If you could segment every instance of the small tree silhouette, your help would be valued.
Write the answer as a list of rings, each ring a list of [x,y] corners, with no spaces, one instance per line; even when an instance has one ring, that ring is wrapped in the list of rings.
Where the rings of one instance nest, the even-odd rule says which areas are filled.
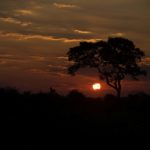
[[[101,79],[105,80],[107,84],[111,87],[116,90],[118,98],[121,94],[121,81],[128,75],[132,77],[133,79],[137,79],[136,77],[139,75],[146,75],[145,71],[141,70],[139,63],[144,55],[144,54],[145,53],[135,46],[133,42],[125,38],[117,37],[113,37],[115,38],[110,38],[106,41],[101,41],[93,43],[87,42],[80,42],[80,45],[72,48],[71,47],[68,53],[67,53],[69,60],[73,62],[73,63],[68,69],[69,74],[70,74],[74,75],[76,71],[80,68],[85,67],[89,67],[96,68],[98,71],[100,79]]]

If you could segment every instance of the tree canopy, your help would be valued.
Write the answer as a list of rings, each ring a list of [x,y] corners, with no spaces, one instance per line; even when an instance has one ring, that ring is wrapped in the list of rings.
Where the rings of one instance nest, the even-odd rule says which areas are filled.
[[[70,74],[74,75],[78,70],[78,69],[86,67],[96,68],[98,71],[100,79],[105,80],[108,85],[116,90],[118,98],[119,96],[120,98],[121,90],[121,82],[125,77],[129,75],[130,76],[134,79],[137,79],[137,76],[141,75],[145,75],[147,73],[143,70],[142,70],[140,65],[138,64],[142,61],[142,57],[144,57],[144,53],[141,49],[136,47],[134,43],[132,41],[125,38],[119,37],[113,37],[115,38],[110,38],[109,37],[107,41],[99,41],[94,43],[90,42],[80,42],[80,45],[72,48],[71,47],[67,54],[70,62],[71,60],[73,63],[68,69],[69,74]]]

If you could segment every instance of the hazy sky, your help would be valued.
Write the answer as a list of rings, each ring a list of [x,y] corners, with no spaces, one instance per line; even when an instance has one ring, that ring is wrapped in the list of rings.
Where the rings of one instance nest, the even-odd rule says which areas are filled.
[[[67,92],[72,89],[78,89],[86,93],[92,93],[91,87],[91,83],[99,81],[94,70],[91,71],[85,70],[73,78],[66,74],[66,69],[69,64],[67,60],[66,54],[70,47],[76,46],[81,41],[94,41],[102,39],[106,39],[111,36],[122,36],[134,41],[137,47],[141,48],[145,52],[146,56],[144,60],[144,67],[149,69],[150,65],[150,0],[72,0],[0,0],[0,86],[12,86],[24,90],[30,90],[37,91],[41,90],[48,91],[50,86],[61,92]],[[131,92],[137,90],[137,91],[148,90],[148,85],[150,88],[149,79],[149,75],[145,78],[137,82],[132,81],[124,83],[124,90]],[[108,91],[107,87],[102,81],[103,89],[101,92]]]

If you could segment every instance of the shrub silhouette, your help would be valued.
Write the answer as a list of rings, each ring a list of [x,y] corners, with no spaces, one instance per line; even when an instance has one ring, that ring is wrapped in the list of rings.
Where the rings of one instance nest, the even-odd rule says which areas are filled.
[[[72,92],[71,90],[67,96],[69,98],[76,101],[85,99],[85,95],[80,92],[77,90],[72,90]]]
[[[87,42],[80,42],[80,45],[72,48],[71,47],[67,54],[70,62],[71,61],[74,63],[68,68],[68,72],[73,75],[77,72],[78,69],[86,67],[96,68],[98,71],[100,79],[102,79],[106,81],[106,83],[116,91],[118,97],[120,98],[121,92],[121,81],[126,78],[125,77],[129,75],[130,76],[134,79],[137,79],[137,76],[142,75],[146,75],[146,72],[140,69],[139,63],[144,55],[144,54],[145,53],[135,46],[133,42],[125,38],[118,37],[114,38],[110,38],[106,41],[102,41],[93,43]]]

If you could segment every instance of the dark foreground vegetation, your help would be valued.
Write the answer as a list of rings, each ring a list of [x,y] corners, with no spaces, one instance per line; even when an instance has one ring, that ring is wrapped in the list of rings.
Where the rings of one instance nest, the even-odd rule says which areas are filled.
[[[109,135],[118,136],[125,136],[132,135],[141,136],[149,135],[150,105],[150,96],[146,94],[142,93],[127,96],[122,98],[118,100],[115,96],[109,94],[102,98],[90,98],[86,97],[81,93],[74,91],[70,92],[67,96],[61,96],[57,94],[55,90],[51,89],[49,93],[43,93],[33,94],[29,92],[20,93],[14,89],[7,88],[3,89],[0,89],[0,104],[4,119],[5,127],[9,134],[13,136],[17,134],[18,136],[23,137],[27,137],[27,139],[31,139],[38,137],[42,138],[45,136],[51,137],[55,137],[78,136],[78,137],[85,136],[111,136]]]

